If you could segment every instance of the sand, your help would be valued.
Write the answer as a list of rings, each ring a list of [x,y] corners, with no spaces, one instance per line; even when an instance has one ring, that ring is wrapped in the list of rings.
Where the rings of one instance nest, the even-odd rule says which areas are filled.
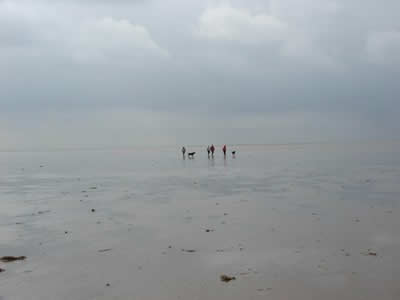
[[[328,299],[400,299],[398,280],[400,273],[400,145],[396,143],[364,143],[360,144],[316,144],[261,146],[236,146],[236,159],[229,154],[225,161],[219,148],[214,160],[208,160],[205,148],[187,147],[188,151],[196,151],[195,159],[182,160],[180,148],[162,148],[86,151],[0,152],[0,256],[26,256],[25,260],[0,264],[0,299],[153,299],[294,299],[299,300]],[[223,275],[236,280],[222,280]]]

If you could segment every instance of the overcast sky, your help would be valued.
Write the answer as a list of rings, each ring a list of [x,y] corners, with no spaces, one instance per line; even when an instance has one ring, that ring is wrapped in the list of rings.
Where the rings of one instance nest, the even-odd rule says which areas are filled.
[[[97,147],[170,144],[247,143],[280,143],[372,139],[399,139],[400,124],[400,0],[300,0],[226,1],[184,0],[0,0],[0,149],[22,149],[52,147]]]

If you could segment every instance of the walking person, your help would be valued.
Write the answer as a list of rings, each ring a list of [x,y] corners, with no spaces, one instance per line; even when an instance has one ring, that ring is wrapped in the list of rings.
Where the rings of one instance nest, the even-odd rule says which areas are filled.
[[[215,148],[213,144],[212,144],[210,148],[211,154],[213,158],[214,156]]]
[[[226,156],[226,154],[227,148],[225,143],[222,149],[224,156],[225,158]]]
[[[210,159],[210,153],[211,151],[210,146],[207,146],[208,159],[209,157]]]
[[[183,145],[181,152],[182,151],[183,158],[185,158],[186,149]]]

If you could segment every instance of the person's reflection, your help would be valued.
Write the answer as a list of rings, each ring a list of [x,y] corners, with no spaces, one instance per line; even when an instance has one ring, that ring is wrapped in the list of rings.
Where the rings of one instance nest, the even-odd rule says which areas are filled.
[[[186,159],[184,155],[181,161],[182,167],[186,167]]]
[[[224,167],[228,166],[227,165],[227,160],[225,154],[224,157],[224,161],[223,159],[224,163]]]
[[[215,167],[215,161],[213,155],[212,157],[208,159],[208,166],[211,167]]]

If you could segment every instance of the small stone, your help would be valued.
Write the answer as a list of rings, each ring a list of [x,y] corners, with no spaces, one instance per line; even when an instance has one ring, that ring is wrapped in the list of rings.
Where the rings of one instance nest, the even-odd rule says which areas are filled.
[[[110,287],[110,283],[107,283],[106,286],[109,287]]]
[[[95,212],[95,209],[91,209],[91,212]]]
[[[107,252],[112,250],[112,248],[108,248],[106,249],[101,249],[97,251],[100,253]]]
[[[193,249],[181,249],[182,252],[190,253],[194,253],[197,251]]]
[[[220,280],[223,282],[229,282],[233,280],[236,280],[236,277],[223,274],[223,275],[220,276]]]
[[[360,253],[366,256],[377,256],[377,252],[373,251],[371,250],[373,249],[369,249],[365,252],[362,252]]]
[[[19,257],[11,256],[3,256],[5,257],[1,257],[0,260],[1,261],[5,263],[7,263],[21,260],[25,260],[27,258],[24,256],[17,256]]]

